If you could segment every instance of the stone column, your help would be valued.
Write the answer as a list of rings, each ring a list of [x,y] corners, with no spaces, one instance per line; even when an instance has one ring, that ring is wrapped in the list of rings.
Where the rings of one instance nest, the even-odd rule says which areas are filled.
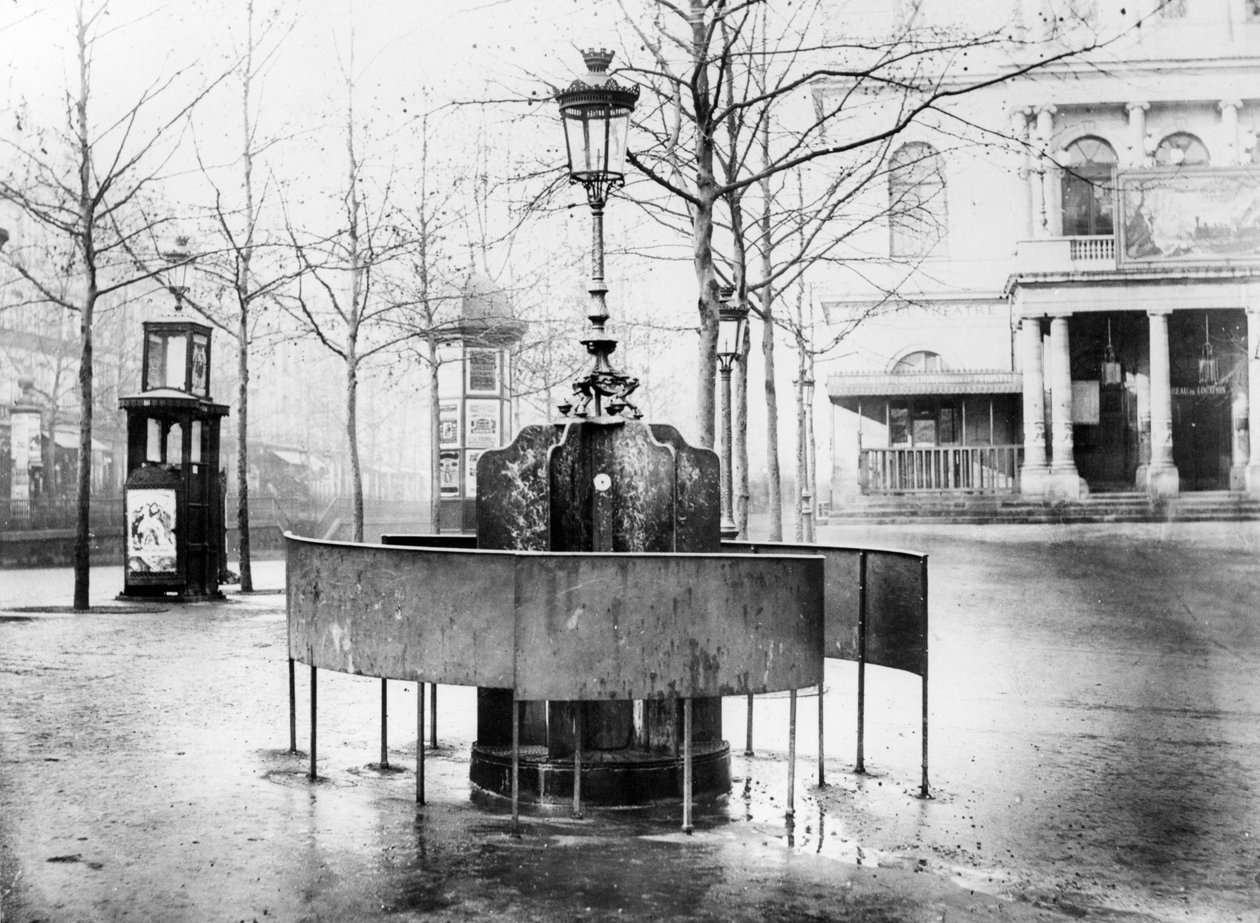
[[[1146,161],[1147,155],[1145,148],[1146,140],[1146,112],[1149,108],[1149,102],[1131,102],[1126,105],[1129,128],[1129,138],[1128,151],[1125,166],[1136,167],[1143,165]]]
[[[1072,423],[1072,400],[1069,335],[1068,326],[1069,315],[1055,315],[1051,319],[1049,355],[1048,359],[1051,396],[1052,442],[1051,469],[1057,473],[1075,471]]]
[[[1031,154],[1028,146],[1028,129],[1027,109],[1017,108],[1010,112],[1010,131],[1018,152],[1017,159],[1018,194],[1016,204],[1016,239],[1024,239],[1032,236],[1033,212]]]
[[[1260,358],[1257,354],[1260,350],[1260,304],[1247,307],[1247,360],[1249,409],[1260,409]],[[1260,433],[1255,436],[1249,436],[1249,455],[1245,475],[1246,490],[1250,496],[1260,499]],[[1252,426],[1249,419],[1249,430],[1256,427]]]
[[[1025,318],[1021,320],[1019,337],[1022,366],[1023,426],[1023,440],[1024,454],[1020,472],[1020,490],[1022,494],[1042,495],[1045,491],[1048,470],[1045,440],[1044,407],[1044,359],[1040,318]]]
[[[1241,164],[1239,137],[1239,111],[1242,107],[1242,101],[1238,99],[1219,101],[1218,106],[1221,113],[1221,136],[1224,143],[1225,152],[1224,161],[1227,165]]]
[[[1171,371],[1170,364],[1168,326],[1169,309],[1148,310],[1150,349],[1150,362],[1151,456],[1148,470],[1147,491],[1154,497],[1176,497],[1179,493],[1179,475],[1173,460]]]
[[[1034,222],[1039,223],[1043,230],[1039,236],[1050,237],[1061,236],[1062,230],[1059,171],[1052,163],[1048,156],[1054,132],[1053,117],[1057,110],[1051,103],[1037,107],[1036,124],[1037,144],[1039,151],[1039,161],[1038,166],[1041,176],[1041,215],[1034,215]]]

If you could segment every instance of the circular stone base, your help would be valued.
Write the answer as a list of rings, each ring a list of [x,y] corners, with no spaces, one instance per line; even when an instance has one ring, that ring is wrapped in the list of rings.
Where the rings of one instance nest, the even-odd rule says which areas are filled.
[[[682,800],[683,758],[661,753],[627,749],[612,751],[592,751],[582,753],[582,774],[581,797],[583,804],[626,807]],[[573,759],[549,760],[544,746],[522,746],[520,750],[519,773],[519,796],[522,801],[538,803],[571,803],[573,792]],[[693,798],[700,799],[728,794],[730,790],[730,749],[726,741],[694,742],[692,760]],[[512,749],[508,747],[473,744],[470,766],[470,778],[474,785],[492,794],[510,797],[512,789]]]

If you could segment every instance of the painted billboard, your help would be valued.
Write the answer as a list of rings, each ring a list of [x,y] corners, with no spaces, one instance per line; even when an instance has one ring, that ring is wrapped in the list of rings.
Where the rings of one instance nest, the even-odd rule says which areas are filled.
[[[1260,261],[1260,169],[1189,169],[1147,170],[1121,173],[1117,179],[1120,214],[1119,263],[1130,266],[1151,263]]]

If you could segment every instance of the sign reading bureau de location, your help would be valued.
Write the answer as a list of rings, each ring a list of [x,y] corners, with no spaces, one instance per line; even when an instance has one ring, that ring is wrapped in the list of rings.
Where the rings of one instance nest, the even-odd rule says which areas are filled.
[[[325,669],[403,680],[511,688],[520,700],[578,700],[706,697],[796,689],[820,683],[823,669],[823,560],[815,557],[726,555],[614,554],[457,551],[393,546],[361,546],[296,538],[287,535],[290,657]]]

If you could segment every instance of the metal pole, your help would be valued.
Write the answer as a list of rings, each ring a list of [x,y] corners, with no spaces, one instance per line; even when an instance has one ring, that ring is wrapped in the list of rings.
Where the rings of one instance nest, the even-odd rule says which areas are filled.
[[[389,769],[387,737],[387,680],[381,677],[381,693],[380,700],[381,722],[380,765],[382,769]]]
[[[721,385],[721,406],[719,410],[721,429],[720,488],[720,529],[723,537],[733,537],[739,533],[733,519],[733,488],[732,468],[733,440],[731,416],[731,360],[719,357]]]
[[[789,734],[788,769],[787,804],[786,817],[794,818],[794,793],[796,748],[797,691],[793,688],[790,692]]]
[[[574,749],[573,766],[574,777],[573,782],[573,798],[572,817],[579,820],[582,816],[581,805],[582,740],[583,730],[583,703],[579,700],[575,705],[573,719]]]
[[[928,646],[928,562],[925,555],[921,561],[922,613],[922,623],[924,627],[922,658],[922,774],[920,797],[931,798],[928,776],[929,705],[928,694],[928,667],[929,663]]]
[[[312,664],[310,668],[310,745],[309,768],[309,779],[313,781],[317,778],[316,768],[317,750],[317,734],[316,723],[317,701],[317,668]]]
[[[603,199],[592,198],[588,186],[588,200],[592,213],[592,274],[589,290],[592,300],[588,316],[592,325],[591,334],[592,340],[601,340],[605,338],[605,325],[609,316],[606,303],[607,288],[604,279]],[[595,353],[595,372],[606,371],[608,366],[607,352],[600,350]],[[593,388],[594,412],[596,417],[602,416],[602,396],[598,388]]]
[[[865,693],[866,630],[867,601],[867,557],[865,551],[859,551],[858,657],[857,726],[857,755],[855,773],[865,773],[864,758],[864,715]]]
[[[429,718],[430,734],[430,746],[435,749],[438,747],[436,721],[437,715],[437,705],[438,683],[430,683],[430,714]]]
[[[521,835],[519,819],[519,740],[520,724],[523,719],[524,709],[524,702],[515,702],[513,710],[512,733],[512,771],[511,788],[512,810],[512,836],[519,839]]]
[[[824,741],[825,733],[824,710],[824,683],[820,682],[818,688],[818,787],[825,787],[824,764]]]
[[[693,831],[692,814],[693,769],[692,762],[692,700],[690,697],[683,699],[684,733],[683,817],[683,832],[690,835]]]
[[[291,656],[288,661],[289,720],[290,740],[289,753],[297,754],[297,736],[295,667],[295,660]]]
[[[752,693],[748,693],[747,697],[746,718],[746,745],[744,753],[744,757],[750,757],[754,755],[753,750],[753,705],[754,697]]]
[[[424,738],[425,722],[424,683],[422,682],[417,684],[417,753],[416,776],[416,800],[418,804],[426,804],[425,779],[425,753]]]

